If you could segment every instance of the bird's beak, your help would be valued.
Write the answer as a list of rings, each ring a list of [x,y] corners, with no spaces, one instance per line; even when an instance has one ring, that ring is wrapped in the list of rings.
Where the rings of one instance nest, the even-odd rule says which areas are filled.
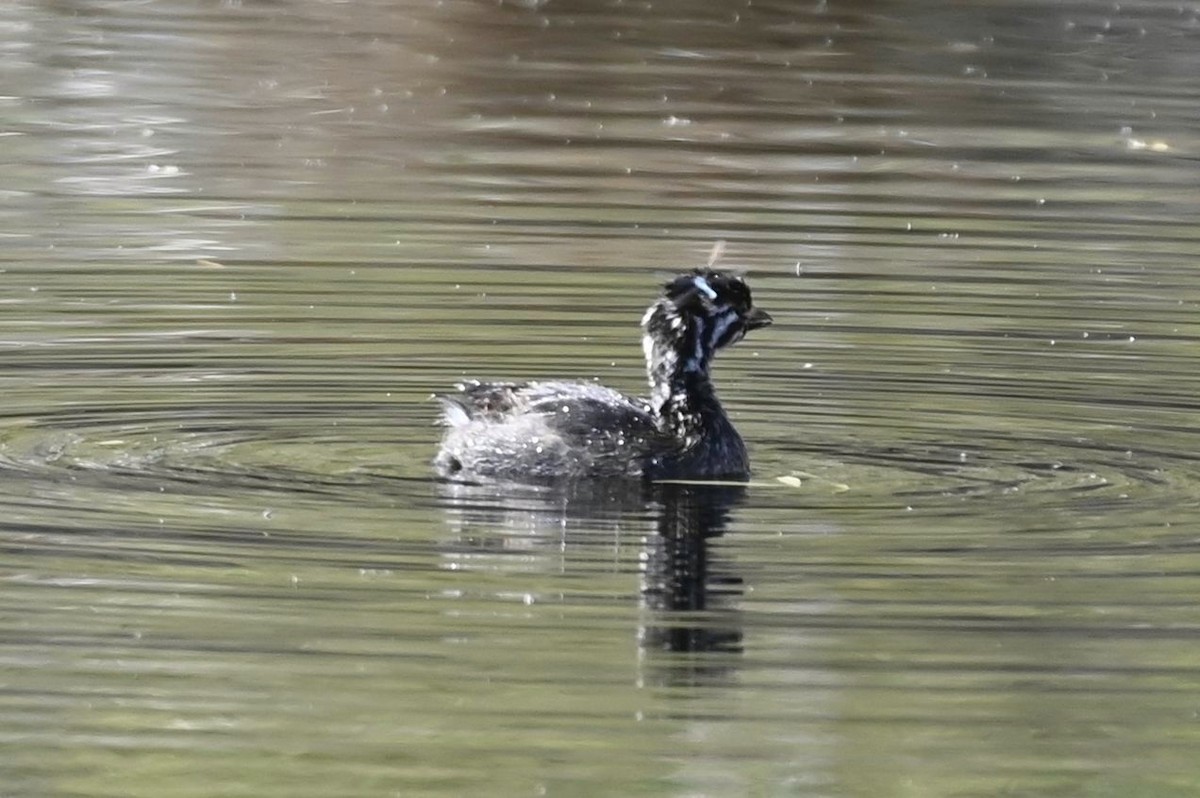
[[[773,323],[773,319],[770,314],[754,306],[746,316],[745,325],[747,331],[769,326]]]

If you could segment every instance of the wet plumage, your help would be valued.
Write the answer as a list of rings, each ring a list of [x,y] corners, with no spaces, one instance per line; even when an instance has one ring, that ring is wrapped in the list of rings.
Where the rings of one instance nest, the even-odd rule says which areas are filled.
[[[469,382],[458,385],[459,393],[440,397],[446,432],[434,464],[440,476],[457,480],[554,480],[589,477],[696,478],[747,478],[750,466],[744,443],[718,401],[709,374],[715,352],[741,339],[747,331],[770,324],[771,316],[753,306],[749,289],[740,278],[701,268],[669,281],[643,318],[643,345],[651,391],[648,399],[630,397],[594,383],[555,381],[517,383]]]

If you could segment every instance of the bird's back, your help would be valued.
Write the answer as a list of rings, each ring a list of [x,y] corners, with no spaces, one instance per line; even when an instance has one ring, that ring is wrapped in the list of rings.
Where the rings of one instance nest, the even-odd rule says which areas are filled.
[[[664,445],[647,404],[595,383],[555,382],[502,383],[472,382],[459,385],[460,393],[438,397],[443,405],[442,423],[448,428],[434,465],[440,476],[457,480],[504,479],[558,480],[581,476],[598,477],[639,477],[645,472],[649,458]]]

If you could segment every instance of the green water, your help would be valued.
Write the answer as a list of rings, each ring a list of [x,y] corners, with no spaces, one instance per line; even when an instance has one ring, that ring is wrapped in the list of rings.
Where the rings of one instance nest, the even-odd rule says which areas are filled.
[[[1196,434],[1200,219],[1196,7],[918,3],[165,3],[12,3],[0,10],[0,143],[0,730],[2,796],[650,795],[677,796],[1188,796],[1200,793],[1200,435]],[[643,388],[637,320],[671,271],[703,262],[717,239],[777,322],[721,356],[715,380],[753,454],[757,479],[745,489],[539,491],[437,485],[429,467],[438,437],[430,395],[463,378],[594,378],[632,393]]]

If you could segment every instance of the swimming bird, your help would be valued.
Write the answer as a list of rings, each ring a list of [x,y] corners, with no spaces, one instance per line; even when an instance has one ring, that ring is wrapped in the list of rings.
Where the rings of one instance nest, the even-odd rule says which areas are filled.
[[[595,383],[560,381],[510,382],[465,382],[457,385],[458,393],[439,396],[445,433],[433,465],[442,478],[459,481],[552,481],[581,478],[704,479],[747,479],[751,468],[745,444],[718,400],[710,373],[715,353],[743,338],[746,333],[773,323],[770,315],[753,304],[750,289],[741,277],[701,267],[669,280],[642,318],[642,340],[650,391],[647,398],[631,397]]]

